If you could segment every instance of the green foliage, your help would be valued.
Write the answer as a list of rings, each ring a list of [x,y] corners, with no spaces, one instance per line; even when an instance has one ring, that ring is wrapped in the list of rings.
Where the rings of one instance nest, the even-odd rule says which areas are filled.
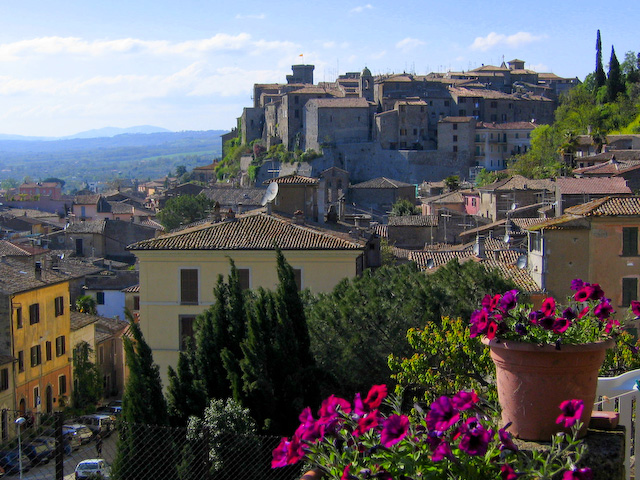
[[[458,189],[460,184],[460,179],[459,175],[452,175],[445,178],[444,181],[445,184],[449,190],[450,191],[454,191]]]
[[[1,181],[0,184],[0,188],[7,190],[11,189],[16,188],[18,187],[18,183],[16,179],[9,177],[11,178],[6,178]]]
[[[197,374],[195,370],[196,365],[194,352],[192,348],[188,348],[186,352],[180,352],[178,361],[177,370],[175,370],[170,366],[168,370],[167,407],[170,423],[173,426],[178,426],[182,427],[186,426],[188,418],[193,415],[200,415],[205,407],[207,399],[202,389],[198,387],[196,382]]]
[[[613,46],[612,47],[609,67],[609,71],[606,84],[608,97],[607,98],[609,102],[616,102],[618,95],[623,94],[625,90],[625,84],[621,75],[620,65]]]
[[[224,473],[223,478],[239,478],[243,472],[244,466],[237,463],[237,456],[240,451],[247,458],[255,458],[259,444],[254,436],[256,432],[255,422],[251,417],[250,411],[229,397],[228,399],[212,399],[206,408],[201,418],[191,417],[189,421],[187,438],[191,440],[197,437],[203,438],[203,430],[206,429],[207,433],[206,437],[209,443],[209,453],[208,457],[211,473]]]
[[[59,178],[55,177],[48,177],[41,181],[44,183],[56,183],[56,182],[60,184],[61,188],[63,188],[66,182],[63,180]]]
[[[73,353],[73,361],[74,387],[72,393],[73,406],[77,409],[95,408],[95,404],[99,401],[102,396],[102,380],[100,371],[96,364],[92,361],[93,351],[90,345],[86,341],[82,341],[75,346]]]
[[[260,166],[256,165],[249,165],[247,174],[248,173],[249,178],[253,183],[255,180],[258,172],[260,168]]]
[[[171,230],[177,228],[181,225],[189,224],[207,217],[209,211],[213,206],[213,202],[201,193],[197,195],[182,195],[168,199],[163,209],[159,211],[157,216],[160,222],[166,230]]]
[[[489,171],[483,168],[478,174],[475,179],[475,183],[477,187],[481,187],[495,182],[503,179],[508,178],[509,175],[505,172],[499,171]]]
[[[391,215],[394,216],[401,216],[419,214],[419,210],[413,203],[406,199],[400,199],[395,202],[392,206]]]
[[[414,352],[412,356],[401,358],[391,354],[389,361],[389,366],[393,372],[392,378],[397,382],[396,391],[399,393],[403,391],[419,400],[431,403],[442,395],[452,396],[461,390],[473,389],[481,396],[493,403],[497,402],[497,390],[492,380],[495,374],[495,368],[488,349],[475,339],[470,338],[469,323],[468,319],[443,317],[439,323],[429,321],[423,329],[409,329],[407,339]]]
[[[595,87],[599,88],[605,85],[606,79],[602,62],[602,46],[601,41],[600,30],[597,31],[596,48],[596,57],[595,80]]]
[[[557,129],[549,125],[543,125],[534,129],[531,135],[531,149],[525,154],[517,157],[510,167],[513,173],[521,175],[529,178],[544,178],[555,177],[561,173],[563,165],[560,161],[559,154],[559,148],[562,142],[562,138]]]
[[[411,350],[405,339],[406,333],[410,328],[417,328],[432,323],[437,326],[444,316],[468,318],[487,291],[498,293],[514,287],[495,272],[487,272],[483,266],[470,262],[461,265],[455,260],[430,275],[420,271],[413,263],[380,268],[375,271],[365,271],[361,277],[343,280],[329,294],[321,294],[309,302],[307,312],[312,349],[319,367],[328,376],[323,384],[324,394],[331,392],[347,396],[356,391],[363,391],[373,384],[386,383],[389,377],[388,358],[391,353],[397,358],[411,356]]]
[[[616,339],[616,347],[607,350],[605,359],[598,375],[607,377],[616,376],[626,372],[640,368],[640,357],[637,350],[640,348],[640,340],[637,340],[632,334],[627,331],[623,331]]]
[[[82,295],[77,298],[75,303],[75,307],[78,312],[95,315],[97,314],[96,299],[90,295]]]

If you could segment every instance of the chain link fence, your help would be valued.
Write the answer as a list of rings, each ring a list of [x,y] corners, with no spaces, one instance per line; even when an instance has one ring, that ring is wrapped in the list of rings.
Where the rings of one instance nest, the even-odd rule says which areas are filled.
[[[65,419],[61,414],[20,416],[19,412],[3,410],[2,415],[2,441],[0,445],[0,465],[5,473],[5,478],[20,478],[20,459],[22,460],[22,479],[69,480],[79,478],[109,478],[123,480],[235,480],[247,476],[264,480],[296,480],[303,474],[299,466],[270,469],[272,451],[281,439],[277,437],[213,433],[205,427],[199,429],[173,428],[118,422],[103,422],[99,425],[79,426],[93,418]],[[88,466],[85,470],[80,466],[78,477],[75,470],[81,463]],[[102,463],[85,461],[101,458]],[[15,421],[24,417],[24,422],[20,425]]]

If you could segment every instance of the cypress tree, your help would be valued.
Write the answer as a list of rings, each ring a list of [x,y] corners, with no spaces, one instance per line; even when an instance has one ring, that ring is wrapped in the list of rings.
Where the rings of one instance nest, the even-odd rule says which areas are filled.
[[[231,269],[228,281],[228,307],[226,311],[227,315],[227,335],[228,341],[223,347],[221,351],[222,362],[227,373],[227,377],[229,382],[232,396],[236,401],[240,401],[242,385],[240,362],[242,355],[241,344],[245,337],[246,333],[245,302],[238,271],[233,260],[230,259]]]
[[[601,42],[600,31],[599,28],[597,32],[596,49],[596,59],[595,80],[596,90],[605,85],[606,81],[606,78],[602,62],[602,47]]]
[[[124,393],[118,446],[113,468],[114,479],[123,480],[131,480],[139,478],[150,478],[175,477],[175,459],[171,441],[154,427],[167,425],[168,421],[166,404],[162,390],[159,368],[153,361],[152,351],[144,339],[139,326],[127,311],[130,322],[130,330],[133,338],[123,337],[126,362],[129,369],[129,376]]]
[[[616,101],[618,94],[625,92],[625,84],[622,78],[619,62],[615,53],[614,47],[612,46],[607,83],[607,97],[609,102],[613,102]]]
[[[202,389],[197,386],[193,369],[195,366],[195,355],[193,350],[190,346],[186,352],[180,352],[179,358],[176,371],[170,366],[168,372],[169,382],[167,390],[167,406],[170,422],[172,426],[178,426],[182,427],[186,426],[188,418],[193,415],[201,415],[205,408],[207,400]]]

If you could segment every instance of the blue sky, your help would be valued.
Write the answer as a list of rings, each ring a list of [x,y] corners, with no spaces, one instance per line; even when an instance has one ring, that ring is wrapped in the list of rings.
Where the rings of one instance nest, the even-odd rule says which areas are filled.
[[[465,70],[516,58],[524,60],[527,68],[582,79],[594,69],[596,30],[601,29],[604,65],[608,62],[612,44],[621,63],[626,51],[640,51],[640,10],[630,1],[559,0],[530,2],[468,1],[426,1],[326,0],[321,2],[185,0],[110,0],[104,3],[93,0],[0,0],[0,134],[63,136],[94,128],[154,125],[174,130],[231,129],[244,106],[250,106],[253,83],[284,82],[294,63],[315,64],[315,81],[332,81],[339,74],[369,67],[373,74]]]

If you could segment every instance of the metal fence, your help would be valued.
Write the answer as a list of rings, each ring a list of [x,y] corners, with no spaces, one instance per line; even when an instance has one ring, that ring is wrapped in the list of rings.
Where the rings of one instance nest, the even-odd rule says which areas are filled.
[[[231,434],[215,434],[205,427],[200,429],[174,428],[116,422],[112,431],[103,431],[98,438],[97,428],[83,439],[80,432],[70,433],[70,427],[76,423],[73,419],[64,419],[62,414],[27,416],[21,427],[16,422],[20,413],[6,410],[2,412],[2,442],[0,446],[0,465],[8,477],[20,478],[20,451],[22,451],[22,479],[70,480],[76,478],[74,472],[81,462],[92,459],[103,459],[108,466],[103,477],[124,480],[233,480],[248,476],[265,480],[295,480],[301,476],[300,466],[271,469],[271,453],[281,440],[276,437]],[[101,478],[88,476],[92,470],[86,470],[87,478]]]

